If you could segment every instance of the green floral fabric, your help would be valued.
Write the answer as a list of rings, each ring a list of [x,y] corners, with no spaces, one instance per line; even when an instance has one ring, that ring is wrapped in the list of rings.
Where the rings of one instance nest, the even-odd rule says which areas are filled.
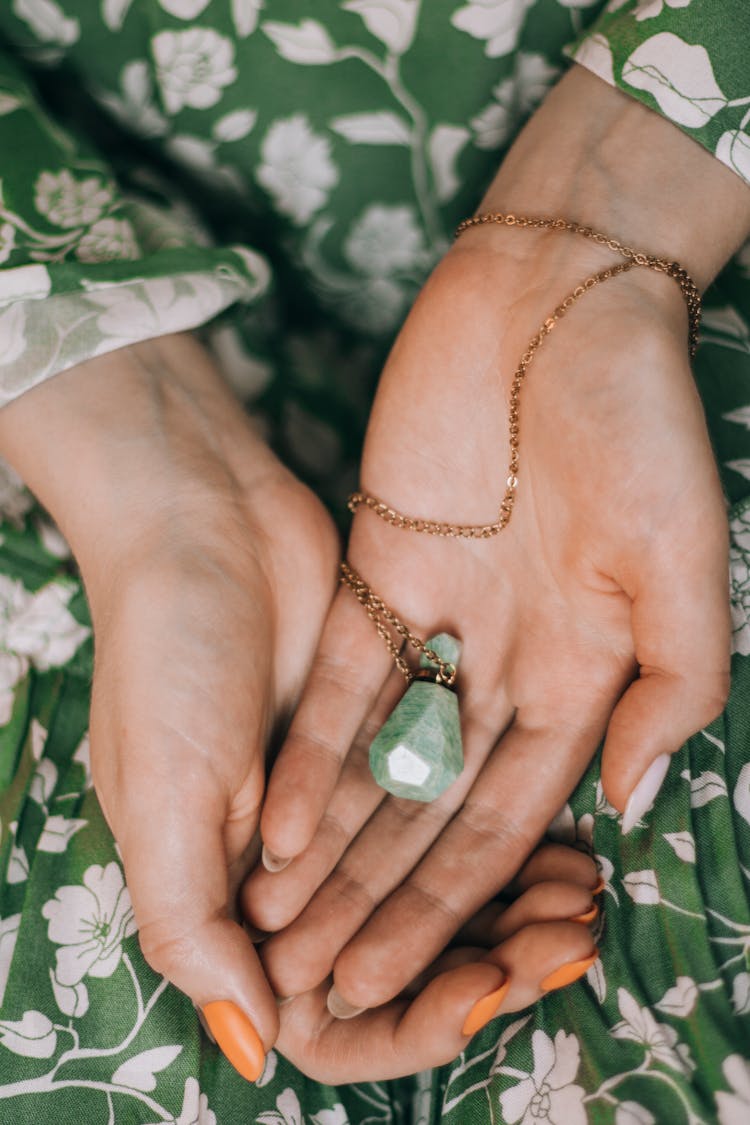
[[[389,342],[457,221],[472,210],[509,142],[572,57],[672,120],[747,180],[750,16],[744,0],[613,0],[607,5],[566,0],[259,0],[8,0],[0,10],[0,389],[3,402],[86,357],[176,329],[199,328],[235,387],[261,417],[277,450],[335,507],[352,484],[374,382]],[[750,249],[745,246],[709,291],[695,370],[732,515],[733,687],[725,714],[681,749],[655,811],[627,838],[602,795],[596,762],[552,827],[558,838],[592,849],[607,880],[599,942],[603,956],[584,981],[521,1014],[492,1022],[452,1065],[399,1082],[330,1088],[308,1081],[273,1051],[257,1087],[243,1082],[204,1036],[189,1002],[155,975],[143,961],[119,858],[91,787],[86,728],[93,644],[87,608],[66,544],[8,469],[0,474],[0,1121],[9,1125],[50,1125],[82,1119],[100,1125],[346,1125],[352,1123],[619,1125],[747,1125],[750,1113]]]

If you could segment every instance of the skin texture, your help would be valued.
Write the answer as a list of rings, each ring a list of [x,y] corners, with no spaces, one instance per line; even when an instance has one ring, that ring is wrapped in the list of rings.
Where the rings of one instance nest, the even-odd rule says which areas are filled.
[[[440,540],[391,528],[365,510],[355,516],[348,552],[351,563],[420,637],[447,630],[465,642],[459,674],[466,766],[463,776],[437,801],[426,806],[383,797],[367,774],[367,745],[400,691],[385,646],[348,590],[341,590],[332,606],[310,679],[269,783],[260,827],[267,849],[291,863],[277,875],[257,869],[244,889],[244,907],[253,924],[280,932],[265,946],[264,962],[277,991],[303,992],[333,971],[336,988],[347,1003],[361,1008],[386,1003],[514,873],[535,844],[604,739],[602,782],[608,798],[620,811],[649,764],[720,714],[729,686],[726,508],[687,354],[687,319],[683,298],[672,280],[638,268],[586,294],[543,343],[522,391],[520,484],[510,528],[488,541]],[[391,352],[372,411],[360,475],[363,487],[409,515],[465,523],[492,522],[505,487],[509,382],[528,341],[559,301],[590,274],[622,259],[574,234],[484,227],[464,234],[430,277]],[[740,180],[663,119],[581,69],[573,67],[521,134],[479,210],[497,209],[578,219],[655,254],[679,258],[703,288],[750,230],[750,193]]]

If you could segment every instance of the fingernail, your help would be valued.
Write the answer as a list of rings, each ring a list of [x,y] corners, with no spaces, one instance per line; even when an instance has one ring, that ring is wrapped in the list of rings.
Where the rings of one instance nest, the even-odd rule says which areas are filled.
[[[599,912],[598,906],[596,904],[592,904],[591,908],[585,912],[571,917],[569,920],[576,923],[589,924],[595,920]]]
[[[252,1022],[234,1002],[226,1000],[207,1003],[203,1008],[203,1013],[212,1035],[225,1056],[242,1077],[251,1082],[256,1081],[263,1072],[265,1061],[265,1054],[262,1042]]]
[[[510,977],[506,979],[500,987],[475,1003],[471,1009],[463,1025],[462,1032],[463,1036],[472,1036],[487,1024],[497,1015],[511,983]]]
[[[581,978],[595,962],[600,954],[595,950],[592,955],[584,959],[571,962],[561,966],[550,974],[540,983],[540,987],[543,992],[549,992],[566,986]]]
[[[671,756],[667,754],[661,754],[650,765],[630,795],[623,815],[621,829],[623,834],[628,834],[640,818],[651,808],[660,789],[671,760]]]
[[[354,1018],[366,1009],[354,1006],[349,1003],[332,987],[329,991],[326,1002],[328,1010],[335,1018],[344,1020]]]
[[[602,875],[599,875],[597,882],[591,892],[592,896],[596,896],[602,892],[606,887],[606,881]]]
[[[291,858],[285,858],[277,856],[264,845],[263,845],[261,857],[262,863],[265,869],[271,873],[277,873],[285,869],[291,861]]]

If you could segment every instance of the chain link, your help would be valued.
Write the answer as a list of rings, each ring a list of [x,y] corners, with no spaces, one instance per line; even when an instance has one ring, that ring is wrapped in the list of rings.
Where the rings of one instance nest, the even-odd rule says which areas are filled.
[[[560,218],[538,218],[498,212],[488,212],[464,220],[456,229],[455,238],[469,228],[487,224],[563,230],[578,234],[621,254],[625,260],[589,276],[562,300],[531,339],[514,373],[510,394],[508,419],[510,456],[505,492],[496,520],[488,524],[456,524],[406,515],[370,493],[358,490],[348,497],[348,508],[353,513],[363,506],[392,526],[405,530],[446,538],[487,539],[499,534],[508,524],[514,507],[518,482],[520,438],[520,394],[529,367],[537,351],[558,322],[581,297],[596,286],[635,267],[646,267],[670,276],[678,283],[687,305],[689,321],[689,355],[694,356],[697,346],[701,312],[701,296],[691,277],[678,263],[642,253],[586,226]],[[410,682],[414,675],[401,654],[402,646],[394,641],[390,629],[439,667],[438,679],[450,686],[455,681],[456,669],[452,664],[443,661],[418,638],[407,627],[345,560],[341,565],[341,582],[351,589],[370,617],[402,674]]]
[[[438,666],[437,681],[449,687],[455,683],[457,670],[454,664],[443,660],[419,638],[412,633],[409,629],[372,589],[348,562],[344,561],[340,564],[341,582],[349,588],[364,608],[379,634],[384,641],[397,667],[408,683],[414,678],[414,674],[401,654],[402,645],[396,643],[389,631],[389,625],[402,640],[407,642],[415,649],[426,656],[428,660]]]

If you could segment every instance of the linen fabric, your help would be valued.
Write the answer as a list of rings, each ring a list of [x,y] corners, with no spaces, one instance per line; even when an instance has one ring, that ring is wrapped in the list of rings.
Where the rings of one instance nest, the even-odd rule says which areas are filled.
[[[744,0],[611,0],[607,7],[584,0],[316,0],[14,0],[0,7],[0,403],[91,356],[175,330],[198,329],[240,395],[263,420],[275,448],[337,511],[352,484],[374,382],[393,336],[459,219],[472,211],[518,129],[572,58],[669,119],[750,182],[750,12]],[[750,1113],[750,246],[745,246],[710,288],[694,367],[731,512],[732,693],[724,715],[682,747],[653,812],[627,838],[602,795],[595,761],[552,827],[557,838],[592,849],[606,879],[599,961],[583,981],[522,1013],[492,1021],[452,1065],[396,1082],[327,1087],[304,1078],[274,1050],[257,1085],[244,1083],[205,1036],[189,1001],[152,972],[142,958],[120,860],[92,789],[86,731],[92,663],[91,624],[80,583],[59,533],[8,468],[0,475],[0,1121],[9,1125],[154,1125],[500,1124],[747,1125]]]

